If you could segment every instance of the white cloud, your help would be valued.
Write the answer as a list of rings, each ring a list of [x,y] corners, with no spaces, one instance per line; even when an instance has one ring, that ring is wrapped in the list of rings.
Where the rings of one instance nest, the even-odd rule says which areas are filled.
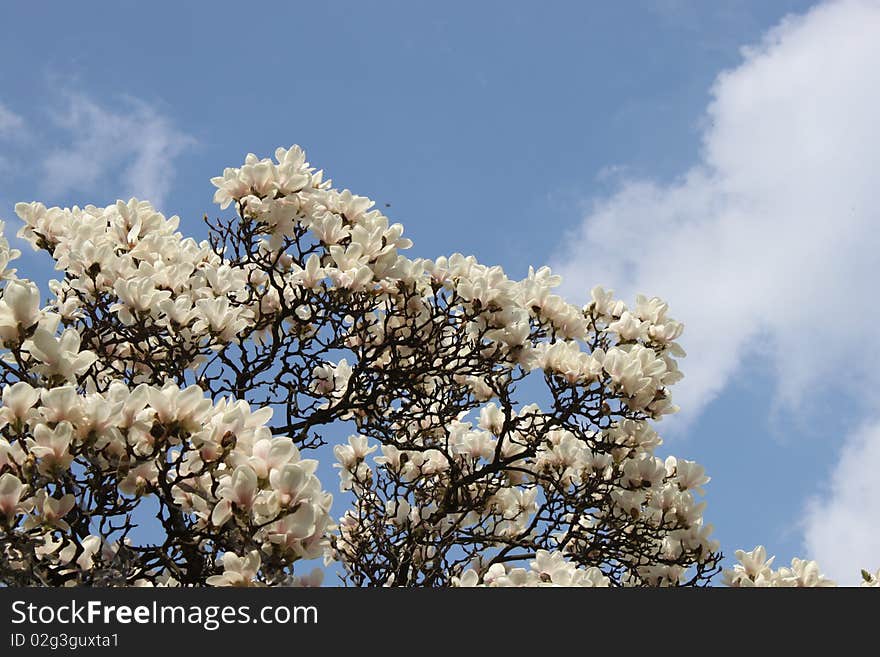
[[[880,313],[873,299],[877,283],[876,266],[880,235],[880,133],[877,129],[880,101],[876,62],[880,60],[880,3],[856,1],[823,5],[800,17],[787,19],[758,46],[744,50],[743,64],[718,76],[705,120],[702,160],[672,184],[626,179],[612,195],[595,201],[579,230],[570,236],[555,268],[565,277],[564,292],[581,300],[592,285],[601,283],[630,298],[638,292],[661,296],[670,301],[672,314],[685,322],[686,377],[674,392],[685,417],[693,417],[724,388],[750,350],[756,350],[776,370],[779,399],[793,405],[814,385],[849,385],[857,392],[876,382],[880,343],[874,337]]]
[[[880,409],[880,305],[876,301],[880,273],[880,75],[880,1],[852,0],[820,5],[802,16],[787,18],[754,47],[743,50],[743,63],[717,77],[705,118],[701,160],[672,183],[626,178],[611,195],[594,201],[580,227],[570,236],[554,268],[564,276],[563,293],[582,300],[593,284],[610,286],[627,299],[640,292],[667,298],[673,315],[685,321],[686,376],[673,393],[683,415],[672,427],[682,428],[735,377],[748,379],[755,363],[763,363],[774,376],[777,404],[796,412],[824,392],[845,390],[861,409]],[[804,525],[805,547],[827,572],[845,582],[853,582],[859,567],[880,568],[880,482],[875,471],[880,460],[880,425],[838,438],[845,446],[824,497],[808,505]]]
[[[862,567],[873,573],[880,567],[880,532],[877,527],[880,516],[880,488],[877,477],[877,466],[880,462],[880,424],[865,426],[848,438],[840,459],[834,470],[827,490],[809,502],[805,530],[806,551],[818,561],[824,572],[838,583],[852,585],[860,580],[859,572]]]
[[[115,198],[128,198],[133,196],[150,201],[161,208],[171,187],[174,172],[173,161],[187,147],[193,143],[192,138],[176,129],[170,121],[145,102],[134,98],[125,98],[118,110],[103,106],[83,94],[72,94],[65,97],[64,108],[51,114],[52,120],[65,137],[62,144],[49,151],[43,163],[45,192],[50,195],[60,195],[71,191],[93,193],[98,190],[109,192]]]
[[[14,135],[24,129],[24,122],[22,118],[7,107],[2,103],[0,103],[0,137],[6,138]]]

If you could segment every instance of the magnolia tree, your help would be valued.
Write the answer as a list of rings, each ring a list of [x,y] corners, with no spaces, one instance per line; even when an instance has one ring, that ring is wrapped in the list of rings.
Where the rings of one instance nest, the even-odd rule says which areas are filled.
[[[296,146],[275,151],[276,161],[251,156],[213,181],[224,218],[208,222],[209,240],[198,242],[177,232],[178,222],[137,199],[104,207],[47,208],[40,203],[18,204],[22,238],[51,255],[63,276],[48,283],[49,299],[8,265],[19,253],[0,237],[3,402],[0,415],[0,584],[17,585],[319,585],[321,569],[305,573],[296,562],[324,558],[348,584],[364,586],[612,586],[707,585],[720,570],[721,553],[702,517],[701,487],[710,480],[694,461],[654,455],[661,442],[651,423],[676,410],[668,391],[679,379],[681,323],[670,318],[661,299],[638,297],[632,309],[599,287],[586,307],[573,306],[552,292],[561,279],[543,267],[517,282],[463,254],[426,261],[401,255],[412,243],[367,199],[334,188]],[[723,576],[730,585],[820,585],[829,583],[811,561],[776,570],[759,547]],[[348,439],[333,446],[341,494],[335,508],[315,459],[343,434]],[[149,519],[150,532],[133,531]]]

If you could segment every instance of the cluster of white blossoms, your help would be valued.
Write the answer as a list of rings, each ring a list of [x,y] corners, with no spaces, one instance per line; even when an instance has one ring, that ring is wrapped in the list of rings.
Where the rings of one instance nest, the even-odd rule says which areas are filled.
[[[138,371],[149,371],[149,362],[187,355],[183,365],[194,368],[204,360],[204,353],[231,341],[252,322],[254,311],[243,303],[247,273],[243,269],[231,267],[204,242],[199,243],[178,233],[178,217],[167,219],[146,202],[133,199],[106,207],[47,208],[41,203],[18,203],[15,210],[25,224],[18,233],[35,248],[49,251],[65,275],[64,280],[50,282],[55,311],[62,320],[69,320],[83,316],[82,307],[86,301],[109,299],[101,309],[105,314],[116,314],[117,339],[101,341],[107,363],[107,378],[114,372],[135,370],[131,380],[138,382]]]
[[[366,505],[380,506],[386,522],[396,530],[417,533],[426,544],[441,543],[450,530],[468,528],[471,537],[529,540],[541,533],[539,511],[561,491],[579,499],[601,491],[613,504],[562,522],[570,528],[559,532],[553,541],[560,559],[567,554],[589,552],[590,528],[604,524],[631,526],[636,521],[657,533],[641,540],[667,564],[636,565],[622,583],[662,585],[678,584],[687,577],[687,568],[674,563],[686,554],[709,555],[718,550],[718,543],[710,538],[713,529],[702,521],[703,503],[696,498],[709,479],[700,465],[670,456],[663,460],[651,454],[659,439],[646,423],[627,420],[585,442],[569,430],[544,428],[552,420],[533,404],[506,415],[495,403],[482,405],[477,425],[457,419],[447,427],[443,448],[400,449],[390,444],[381,445],[381,454],[373,459],[379,472],[370,467],[367,457],[378,449],[363,436],[354,436],[334,449],[340,471],[340,490],[355,490]],[[442,494],[453,485],[452,475],[476,473],[494,463],[496,454],[513,465],[500,478],[475,479],[467,485],[467,496],[486,501],[465,512],[438,513]],[[337,542],[337,559],[354,560],[368,538],[357,525],[361,514],[353,514],[343,521],[343,538]],[[493,585],[526,584],[537,581],[535,573],[516,568]],[[408,494],[387,497],[383,504],[372,483],[378,479],[393,482],[397,491],[410,489]],[[585,582],[594,585],[593,569],[555,578],[551,581]],[[430,548],[412,556],[413,568],[435,557]],[[483,574],[487,584],[506,572],[499,563]],[[474,583],[480,574],[473,569],[461,582]],[[507,431],[505,423],[519,428]]]
[[[677,343],[684,326],[668,316],[668,306],[661,299],[639,296],[631,309],[602,287],[592,289],[592,302],[584,308],[573,306],[551,291],[561,282],[548,268],[532,269],[523,281],[510,280],[500,267],[489,267],[461,254],[429,260],[411,260],[398,253],[410,245],[399,224],[390,224],[369,199],[334,190],[306,161],[301,148],[276,151],[276,161],[249,156],[245,164],[213,180],[221,206],[236,202],[244,216],[267,226],[266,250],[279,249],[302,228],[325,249],[290,267],[285,288],[320,288],[370,292],[374,298],[370,311],[350,319],[344,346],[371,354],[371,368],[406,368],[429,361],[438,373],[411,382],[428,393],[443,385],[442,372],[484,354],[528,372],[538,369],[579,389],[603,389],[629,412],[589,433],[554,427],[553,416],[533,405],[501,411],[491,377],[453,371],[455,382],[468,388],[480,407],[472,409],[480,417],[475,427],[464,412],[445,421],[439,408],[426,406],[420,419],[404,418],[393,406],[376,411],[388,415],[395,440],[372,441],[361,434],[334,448],[342,491],[354,491],[360,499],[355,509],[344,516],[333,557],[352,560],[374,535],[365,529],[371,507],[396,534],[419,534],[423,546],[412,554],[414,564],[436,560],[436,547],[453,527],[470,527],[473,536],[528,537],[536,533],[536,517],[555,487],[595,491],[597,480],[612,505],[566,521],[578,529],[602,525],[610,517],[635,519],[658,531],[642,540],[653,543],[659,563],[636,567],[621,579],[633,583],[675,584],[688,578],[688,568],[674,562],[686,553],[708,557],[719,549],[701,515],[705,505],[696,498],[709,479],[698,464],[673,457],[659,459],[653,450],[662,443],[647,421],[676,411],[668,389],[682,378],[675,359],[685,354]],[[328,400],[321,408],[343,406],[364,396],[347,358],[313,368],[311,392]],[[485,500],[478,509],[444,512],[441,498],[463,473],[475,475],[462,490],[469,498]],[[577,531],[557,535],[558,556],[587,549]],[[510,465],[497,477],[475,477],[498,461]],[[459,321],[438,323],[436,309],[445,303]],[[414,325],[434,329],[430,340],[413,341]],[[409,488],[390,495],[380,486],[394,482]],[[314,309],[303,309],[302,302],[295,310],[304,319],[318,316]],[[284,295],[287,301],[303,297],[295,290]],[[511,581],[527,581],[515,567]],[[374,469],[367,460],[380,447]],[[453,348],[457,358],[443,358]]]
[[[245,401],[222,398],[214,403],[199,386],[180,387],[170,380],[161,386],[109,380],[100,393],[95,384],[108,379],[118,356],[132,358],[123,341],[108,343],[100,369],[94,352],[82,348],[80,332],[63,322],[79,312],[77,297],[68,294],[42,309],[38,287],[4,267],[16,254],[0,239],[0,252],[6,283],[0,303],[0,337],[6,369],[20,380],[4,387],[0,412],[0,528],[3,559],[11,569],[33,569],[36,563],[68,585],[80,582],[84,573],[113,564],[122,552],[134,549],[129,540],[109,541],[98,532],[83,536],[71,531],[71,522],[88,523],[96,493],[81,485],[89,473],[112,485],[103,511],[123,516],[141,499],[157,496],[189,518],[189,528],[217,553],[251,544],[258,554],[254,578],[262,560],[294,561],[322,555],[330,522],[331,495],[324,493],[314,473],[318,462],[302,458],[292,440],[269,431],[270,407],[253,411]],[[56,292],[75,290],[90,295],[115,294],[119,301],[110,307],[124,327],[144,316],[177,332],[178,339],[200,342],[232,338],[246,320],[225,307],[226,294],[242,285],[232,271],[207,249],[173,233],[177,220],[167,221],[144,203],[133,202],[103,209],[48,210],[39,204],[17,206],[25,221],[24,236],[49,244],[68,275],[64,283],[52,286]],[[176,582],[172,572],[159,566],[140,574],[163,577],[166,584]],[[89,385],[81,385],[89,368],[96,374]]]
[[[600,287],[592,290],[593,301],[586,309],[572,305],[551,291],[562,281],[545,266],[519,281],[509,279],[501,268],[482,265],[475,258],[459,254],[434,260],[408,259],[398,252],[411,246],[400,224],[391,224],[369,199],[334,189],[306,160],[303,151],[296,146],[275,151],[276,161],[249,156],[241,168],[227,168],[222,176],[211,180],[218,189],[214,199],[224,208],[234,202],[245,218],[262,224],[261,250],[280,252],[276,264],[279,281],[261,297],[264,312],[283,303],[293,304],[296,314],[307,321],[318,316],[315,308],[307,308],[302,289],[314,290],[323,285],[350,291],[370,291],[378,295],[376,313],[401,290],[414,288],[422,298],[409,299],[407,325],[429,316],[438,286],[454,294],[462,312],[474,318],[461,327],[471,335],[478,335],[527,370],[538,368],[563,375],[582,386],[605,379],[622,392],[631,408],[648,412],[654,419],[675,411],[665,390],[681,378],[673,358],[684,353],[674,341],[681,333],[683,325],[667,317],[667,304],[656,298],[639,297],[632,312]],[[301,230],[308,230],[323,248],[325,254],[311,253],[301,264],[281,253],[282,247]],[[369,343],[379,347],[392,336],[398,339],[405,319],[396,316],[388,323],[372,322]],[[597,329],[617,340],[613,349],[589,351],[584,346]],[[555,341],[533,345],[529,339],[536,321],[552,333]],[[250,283],[261,282],[250,272]]]
[[[699,499],[709,478],[696,462],[655,454],[662,441],[650,423],[676,411],[669,388],[679,381],[681,323],[670,318],[663,300],[638,296],[633,308],[598,286],[587,306],[575,306],[553,292],[561,280],[544,266],[519,281],[462,253],[430,260],[402,256],[411,243],[370,200],[336,188],[295,147],[277,149],[274,160],[252,156],[212,180],[221,210],[233,206],[238,217],[210,225],[211,239],[199,242],[178,233],[178,217],[166,218],[143,200],[67,209],[22,202],[15,209],[25,224],[18,234],[53,257],[64,278],[48,284],[53,296],[44,307],[37,287],[7,267],[18,254],[0,235],[0,339],[5,387],[0,415],[0,547],[3,582],[169,585],[320,585],[322,573],[294,574],[293,563],[318,557],[340,561],[351,582],[370,585],[555,586],[678,585],[708,581],[721,559]],[[313,459],[303,458],[304,450],[323,442],[316,429],[339,421],[355,425],[356,433],[333,449],[344,499],[353,501],[335,524]],[[825,583],[812,561],[776,571],[757,549],[724,577],[733,586]],[[131,540],[132,515],[148,498],[156,501],[166,541],[147,546]],[[544,381],[548,403],[522,405],[513,397],[517,383],[527,377]]]
[[[475,569],[469,569],[453,580],[453,585],[461,587],[573,587],[609,587],[609,580],[597,567],[579,568],[564,559],[564,555],[558,552],[552,553],[545,550],[538,550],[534,560],[530,562],[530,569],[518,567],[508,568],[502,563],[496,563],[486,568],[482,578]]]
[[[767,557],[765,546],[758,546],[751,551],[737,550],[735,554],[738,562],[733,568],[724,571],[724,581],[728,586],[739,587],[831,587],[836,586],[835,582],[822,575],[818,564],[814,561],[793,558],[790,567],[784,567],[774,570],[772,566],[775,557]],[[864,586],[877,586],[876,579],[865,578]]]
[[[181,389],[171,382],[160,388],[143,384],[132,390],[120,382],[112,384],[107,392],[79,394],[71,385],[37,390],[24,381],[4,388],[0,424],[5,434],[0,440],[0,527],[33,545],[36,559],[64,575],[74,562],[80,571],[92,570],[97,559],[110,566],[120,545],[105,542],[96,534],[82,539],[70,533],[68,521],[89,513],[88,502],[77,489],[60,483],[75,463],[112,478],[118,494],[132,500],[168,494],[180,510],[194,519],[193,530],[205,534],[205,542],[255,545],[257,558],[290,560],[322,556],[330,519],[331,495],[324,493],[314,472],[318,462],[302,458],[290,439],[271,435],[265,424],[272,409],[252,412],[245,402],[222,399],[214,405],[197,386]],[[7,543],[4,556],[11,565],[28,563],[13,542]]]

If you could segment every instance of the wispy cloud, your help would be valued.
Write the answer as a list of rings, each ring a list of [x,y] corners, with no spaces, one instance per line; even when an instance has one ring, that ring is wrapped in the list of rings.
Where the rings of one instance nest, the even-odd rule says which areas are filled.
[[[827,486],[808,503],[805,527],[805,541],[808,553],[819,562],[825,572],[840,583],[853,585],[858,582],[861,567],[874,572],[880,565],[880,485],[878,485],[877,466],[880,462],[880,424],[868,424],[849,436]]]
[[[175,128],[170,120],[144,101],[130,97],[123,98],[117,108],[102,105],[83,94],[71,94],[66,96],[61,108],[51,113],[51,119],[66,138],[47,153],[43,165],[45,190],[53,196],[73,191],[86,192],[108,187],[107,180],[120,198],[136,197],[149,200],[159,207],[163,205],[171,186],[174,172],[174,160],[193,142],[192,138]]]
[[[672,184],[623,177],[614,193],[595,201],[556,263],[568,295],[578,295],[600,282],[631,298],[637,291],[668,298],[674,315],[687,324],[683,343],[691,354],[684,365],[686,377],[674,393],[686,421],[696,415],[736,376],[749,376],[742,366],[748,354],[775,373],[777,401],[789,410],[822,391],[845,389],[865,408],[880,408],[880,342],[875,338],[880,315],[877,303],[877,255],[880,250],[880,133],[877,129],[880,99],[875,62],[880,61],[880,3],[862,0],[821,4],[803,16],[788,18],[767,34],[761,43],[743,51],[743,64],[718,76],[706,114],[701,160]],[[878,546],[880,502],[873,507],[873,523],[856,508],[858,493],[843,482],[860,481],[870,488],[870,499],[880,500],[880,482],[872,472],[877,459],[848,457],[863,442],[880,455],[880,431],[854,435],[834,478],[830,502],[816,506],[808,521],[809,546],[832,573],[854,568],[850,557],[826,551],[839,527],[862,521]]]
[[[97,101],[85,92],[54,91],[40,105],[43,109],[31,115],[22,115],[0,101],[0,170],[15,186],[19,197],[23,194],[35,196],[47,202],[63,202],[74,192],[79,203],[99,203],[134,197],[150,201],[162,209],[173,184],[176,159],[196,141],[176,126],[171,118],[146,101],[129,96]]]
[[[0,103],[0,137],[5,138],[13,136],[24,129],[24,119],[2,103]]]

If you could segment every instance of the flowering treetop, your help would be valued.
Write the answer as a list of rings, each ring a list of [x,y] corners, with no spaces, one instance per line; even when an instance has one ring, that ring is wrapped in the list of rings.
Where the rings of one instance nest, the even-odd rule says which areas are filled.
[[[650,422],[676,411],[669,389],[678,381],[681,327],[659,298],[638,297],[632,308],[598,286],[585,307],[573,305],[552,292],[561,280],[544,267],[518,281],[461,253],[430,260],[403,256],[412,243],[366,198],[335,189],[296,146],[276,151],[274,161],[253,156],[214,179],[216,203],[235,214],[208,223],[209,238],[201,243],[178,232],[178,217],[166,218],[146,202],[133,200],[104,207],[48,208],[39,203],[18,203],[22,238],[51,255],[62,275],[49,283],[50,297],[43,303],[38,287],[7,266],[19,254],[0,238],[3,405],[0,409],[0,582],[13,585],[302,585],[321,583],[320,572],[300,573],[297,561],[321,557],[340,562],[345,582],[357,585],[706,585],[719,570],[720,555],[698,498],[709,478],[696,462],[654,454],[661,441]],[[760,547],[724,576],[733,585],[827,584],[811,561],[773,572]],[[333,447],[345,509],[332,518],[332,498],[318,479],[317,459],[329,433],[341,430],[352,435]],[[157,518],[162,535],[148,543],[131,535],[147,507]]]

